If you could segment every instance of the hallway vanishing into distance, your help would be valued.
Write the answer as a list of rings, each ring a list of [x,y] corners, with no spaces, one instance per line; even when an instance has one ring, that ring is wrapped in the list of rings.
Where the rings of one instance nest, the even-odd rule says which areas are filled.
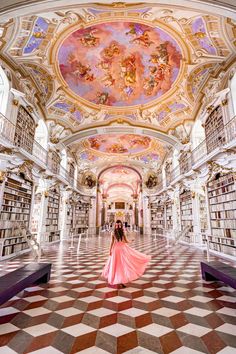
[[[0,0],[0,354],[119,354],[123,353],[136,354],[236,354],[236,0],[156,0],[98,1],[94,3],[82,0]]]
[[[41,261],[49,261],[53,264],[51,280],[48,284],[28,288],[9,301],[0,311],[0,354],[27,353],[43,354],[76,353],[131,353],[136,354],[167,353],[184,354],[209,353],[232,354],[236,351],[236,291],[220,282],[206,282],[201,279],[199,262],[206,258],[206,252],[187,246],[178,244],[174,247],[168,247],[164,238],[156,238],[136,236],[131,246],[140,251],[152,255],[152,260],[143,277],[131,283],[124,289],[116,289],[108,287],[106,282],[99,278],[103,266],[107,258],[110,240],[109,234],[98,237],[90,237],[81,241],[79,254],[77,254],[77,242],[73,250],[69,249],[69,244],[65,242],[59,246],[51,245],[46,249]],[[1,274],[8,273],[21,265],[31,262],[30,257],[26,256],[20,259],[16,259],[0,264]]]

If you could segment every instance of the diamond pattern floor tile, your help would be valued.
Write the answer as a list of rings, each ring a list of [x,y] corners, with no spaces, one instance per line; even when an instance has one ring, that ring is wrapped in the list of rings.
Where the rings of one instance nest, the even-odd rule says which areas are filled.
[[[195,354],[199,353],[216,354],[236,354],[236,290],[222,283],[212,281],[208,282],[201,279],[199,263],[205,258],[204,251],[181,245],[167,249],[164,238],[157,238],[154,242],[151,237],[137,237],[131,246],[139,251],[153,256],[143,277],[132,282],[124,289],[116,289],[109,287],[107,283],[99,277],[107,258],[110,242],[109,237],[104,236],[99,238],[90,237],[88,243],[82,242],[79,255],[73,250],[68,249],[68,245],[65,241],[59,251],[57,244],[45,248],[42,262],[52,262],[52,274],[50,283],[29,287],[0,307],[0,354],[20,354],[24,353],[43,354],[72,354],[76,353],[89,354],[123,353],[134,354],[150,354],[154,353],[169,354]],[[0,274],[2,275],[32,261],[29,255],[0,263]]]

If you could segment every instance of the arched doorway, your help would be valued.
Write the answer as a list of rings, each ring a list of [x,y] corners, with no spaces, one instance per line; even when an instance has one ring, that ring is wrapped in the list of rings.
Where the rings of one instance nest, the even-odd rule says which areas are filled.
[[[101,227],[108,226],[112,227],[115,220],[119,219],[124,223],[126,227],[143,227],[142,211],[142,205],[141,186],[142,180],[138,171],[125,165],[117,165],[106,169],[101,172],[98,179],[97,202],[97,226]]]

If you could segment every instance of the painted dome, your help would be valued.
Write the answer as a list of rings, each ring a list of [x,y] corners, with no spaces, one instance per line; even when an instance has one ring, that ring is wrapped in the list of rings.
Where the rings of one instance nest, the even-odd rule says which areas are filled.
[[[120,21],[121,22],[108,22],[91,26],[86,28],[79,29],[70,34],[62,43],[58,52],[58,63],[61,75],[69,89],[75,94],[88,102],[99,105],[123,107],[128,106],[143,105],[159,98],[171,88],[178,76],[181,63],[181,50],[175,39],[162,29],[157,27],[153,27],[140,23]]]

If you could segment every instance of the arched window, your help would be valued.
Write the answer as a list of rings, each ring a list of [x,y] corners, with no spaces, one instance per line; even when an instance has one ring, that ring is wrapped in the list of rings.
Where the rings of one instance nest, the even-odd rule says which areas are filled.
[[[231,94],[233,107],[234,113],[236,116],[236,71],[232,79],[231,80],[230,86],[231,90]]]
[[[35,140],[46,150],[47,150],[48,136],[48,132],[47,127],[43,119],[41,119],[38,121],[38,125],[35,131]]]
[[[196,120],[194,124],[192,129],[191,136],[192,150],[198,146],[205,138],[205,131],[200,120]]]
[[[6,114],[8,102],[9,90],[10,88],[8,79],[4,71],[0,65],[0,114],[1,112],[4,116]]]

